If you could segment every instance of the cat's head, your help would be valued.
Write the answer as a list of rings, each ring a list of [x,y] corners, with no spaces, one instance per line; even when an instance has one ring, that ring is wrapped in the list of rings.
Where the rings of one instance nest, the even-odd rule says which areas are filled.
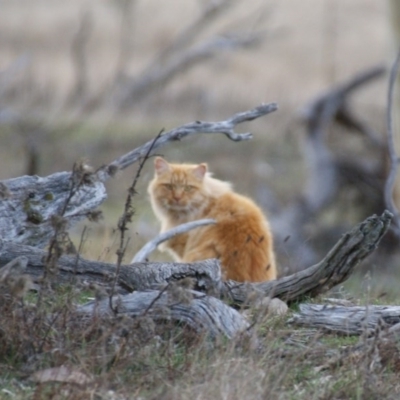
[[[154,160],[155,176],[149,186],[149,193],[154,204],[167,212],[180,213],[178,212],[186,213],[191,212],[199,208],[204,202],[206,195],[204,192],[203,182],[207,174],[207,165],[203,163],[198,165],[188,164],[171,164],[162,158],[158,157]]]

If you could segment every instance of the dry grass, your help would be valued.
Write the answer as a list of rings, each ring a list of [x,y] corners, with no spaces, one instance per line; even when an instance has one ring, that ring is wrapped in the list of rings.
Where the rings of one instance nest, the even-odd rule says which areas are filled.
[[[14,398],[71,399],[92,397],[102,399],[144,398],[149,399],[316,399],[393,399],[400,394],[400,386],[397,379],[398,367],[395,356],[399,351],[396,342],[382,344],[378,358],[373,350],[377,343],[366,342],[361,352],[356,350],[363,339],[325,334],[314,330],[296,329],[287,325],[284,319],[261,319],[254,328],[251,340],[245,338],[229,341],[222,338],[215,340],[196,334],[187,328],[153,321],[147,317],[134,319],[117,317],[106,322],[94,319],[83,323],[74,316],[73,305],[88,297],[77,288],[65,287],[62,291],[52,292],[39,309],[36,296],[29,296],[24,302],[1,295],[0,363],[2,398],[9,394]],[[59,375],[53,382],[45,382],[44,371],[62,366],[68,370],[68,376]],[[48,317],[43,319],[44,311]]]

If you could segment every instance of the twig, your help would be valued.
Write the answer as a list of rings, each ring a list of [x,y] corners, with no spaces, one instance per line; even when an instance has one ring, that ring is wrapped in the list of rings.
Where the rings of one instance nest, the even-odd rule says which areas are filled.
[[[170,239],[175,236],[189,231],[193,229],[198,227],[216,223],[216,221],[212,219],[202,219],[200,220],[194,221],[182,224],[158,235],[153,239],[144,245],[136,254],[131,261],[131,263],[142,262],[146,261],[147,257],[151,253],[156,249],[158,245]]]
[[[252,138],[252,133],[244,133],[238,134],[234,132],[235,126],[240,123],[253,120],[268,114],[277,110],[278,108],[276,103],[270,103],[268,104],[263,104],[253,109],[233,115],[232,117],[224,121],[214,122],[206,122],[198,121],[186,124],[163,134],[159,138],[155,144],[152,140],[124,155],[115,160],[110,164],[99,169],[97,173],[99,180],[103,182],[115,174],[118,170],[122,170],[134,163],[148,153],[151,154],[151,152],[171,141],[181,140],[184,137],[200,133],[206,133],[210,134],[221,133],[226,135],[230,140],[237,141],[248,140]]]
[[[232,6],[233,1],[227,0],[220,0],[218,1],[214,1],[207,4],[201,15],[188,26],[181,31],[176,38],[163,49],[151,62],[151,66],[157,65],[161,63],[166,59],[175,53],[183,49],[193,42],[221,13],[226,11],[228,7]]]
[[[134,211],[132,205],[132,198],[136,193],[135,188],[139,177],[145,163],[150,156],[151,151],[158,140],[163,131],[162,129],[152,141],[146,153],[142,159],[139,166],[138,170],[132,183],[128,190],[128,195],[126,199],[124,210],[123,214],[118,223],[118,228],[120,232],[120,243],[119,247],[116,252],[117,256],[117,260],[115,276],[113,282],[109,298],[109,305],[111,310],[117,315],[117,309],[113,308],[112,301],[115,292],[115,288],[118,280],[122,263],[123,257],[125,253],[127,243],[125,243],[125,233],[127,229],[127,225],[131,220]]]
[[[359,74],[344,83],[337,86],[318,97],[306,106],[301,112],[303,118],[307,121],[309,130],[315,134],[322,134],[333,118],[342,106],[347,96],[364,84],[380,77],[385,73],[386,69],[382,66],[378,66],[367,71]]]
[[[398,210],[394,203],[393,196],[393,192],[399,161],[395,148],[393,129],[393,98],[396,80],[400,65],[400,49],[390,72],[387,102],[387,112],[386,116],[387,124],[387,142],[390,161],[390,169],[385,186],[384,195],[386,207],[393,213],[396,227],[392,225],[393,231],[395,231],[396,235],[400,237],[400,218]]]
[[[158,300],[160,300],[165,292],[169,289],[170,283],[167,283],[159,292],[157,296],[154,298],[143,312],[141,316],[142,317],[146,316],[147,314]]]

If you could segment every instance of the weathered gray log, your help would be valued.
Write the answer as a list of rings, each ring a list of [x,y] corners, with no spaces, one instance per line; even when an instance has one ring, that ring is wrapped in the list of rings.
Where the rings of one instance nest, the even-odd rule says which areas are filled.
[[[162,291],[151,290],[151,291],[136,292],[126,295],[113,297],[113,309],[116,310],[117,315],[127,315],[137,317],[147,315],[158,321],[174,321],[187,324],[198,332],[205,332],[214,337],[218,336],[222,334],[230,338],[244,332],[250,325],[241,314],[218,299],[208,296],[203,293],[181,288],[182,292],[175,294],[174,289]],[[99,301],[92,301],[77,308],[77,312],[87,318],[100,315],[102,318],[114,316],[114,311],[110,310],[109,298]]]
[[[43,178],[35,176],[25,176],[0,182],[0,238],[18,243],[42,248],[46,246],[53,235],[54,230],[52,225],[51,216],[63,214],[71,226],[78,221],[84,219],[90,211],[94,211],[106,198],[106,190],[103,183],[118,171],[126,168],[148,154],[150,147],[153,151],[164,145],[194,134],[205,133],[221,133],[234,141],[247,140],[253,138],[250,133],[237,134],[233,131],[237,125],[260,117],[277,110],[276,104],[272,103],[265,105],[261,105],[251,110],[236,114],[224,121],[214,122],[193,122],[174,129],[161,135],[154,144],[154,139],[122,156],[92,174],[88,168],[87,173],[88,179],[83,180],[74,190],[71,197],[71,186],[74,180],[73,172],[61,172]]]
[[[71,172],[61,172],[43,178],[36,176],[23,176],[18,178],[2,181],[2,189],[0,195],[0,238],[10,240],[32,246],[43,247],[47,245],[53,231],[51,216],[60,214],[70,193],[71,187]],[[70,226],[85,217],[89,211],[96,209],[106,198],[106,191],[104,185],[99,181],[94,180],[81,186],[70,198],[64,216],[69,222]]]
[[[93,301],[77,308],[78,315],[88,318],[95,316],[103,318],[112,317],[116,315],[126,315],[137,317],[148,315],[156,320],[171,320],[186,324],[199,332],[203,331],[215,337],[221,334],[231,338],[246,330],[250,326],[245,318],[232,308],[228,306],[218,299],[186,288],[173,281],[166,285],[163,279],[164,287],[160,290],[150,290],[123,295],[113,297],[113,310],[110,309],[109,297],[99,301]],[[28,258],[21,256],[0,268],[0,295],[22,296],[29,289],[28,280],[19,281],[19,278],[23,278],[27,270]],[[150,272],[158,272],[153,268],[145,268]],[[165,275],[164,270],[159,271]]]
[[[119,292],[130,292],[137,290],[157,288],[167,283],[177,281],[184,278],[194,278],[195,288],[211,292],[221,280],[221,272],[218,260],[206,260],[201,262],[187,264],[175,263],[148,262],[136,263],[128,265],[121,265],[120,272],[118,279]],[[116,272],[115,264],[87,260],[78,256],[61,256],[58,262],[58,274],[57,279],[61,282],[66,282],[76,279],[108,286],[112,283]],[[0,268],[16,258],[22,256],[29,260],[25,271],[36,281],[42,277],[44,270],[44,260],[47,253],[41,249],[0,240]]]
[[[215,296],[227,297],[235,303],[240,304],[263,297],[276,297],[288,302],[300,301],[305,297],[312,297],[325,292],[346,280],[359,263],[375,250],[381,239],[388,230],[392,214],[386,211],[380,216],[371,216],[343,236],[323,260],[319,263],[295,274],[273,281],[258,283],[240,283],[232,281],[220,282],[221,276],[218,260],[207,260],[191,264],[169,263],[140,263],[129,265],[122,265],[118,280],[119,286],[126,291],[141,290],[188,277],[193,278],[197,289],[208,291],[212,291]],[[58,262],[60,278],[69,279],[75,276],[85,279],[107,284],[112,281],[116,270],[114,265],[93,261],[89,261],[79,257],[62,256]],[[43,273],[43,257],[47,252],[30,247],[14,244],[3,240],[0,244],[0,266],[4,265],[19,256],[25,256],[28,260],[27,273],[37,277]]]
[[[313,304],[300,304],[299,313],[294,314],[290,322],[300,326],[305,326],[348,335],[370,334],[376,331],[379,325],[382,329],[392,327],[400,322],[400,306],[371,305],[365,306],[355,306],[349,307]]]
[[[222,287],[226,295],[236,302],[241,303],[245,302],[251,292],[270,297],[276,297],[288,302],[298,301],[305,297],[314,297],[345,281],[357,265],[376,249],[381,239],[388,230],[392,216],[390,212],[386,211],[380,216],[371,216],[344,235],[341,238],[322,261],[304,270],[283,278],[273,281],[250,284],[240,284],[228,280]]]

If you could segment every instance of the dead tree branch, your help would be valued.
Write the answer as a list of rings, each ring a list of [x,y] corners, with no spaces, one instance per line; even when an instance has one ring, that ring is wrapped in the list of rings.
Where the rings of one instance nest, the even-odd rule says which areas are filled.
[[[142,262],[146,261],[147,257],[158,247],[158,245],[170,239],[175,236],[189,231],[198,227],[213,224],[215,224],[216,221],[212,219],[204,219],[200,220],[182,224],[156,236],[156,237],[144,245],[136,254],[131,261],[132,264],[138,262]]]
[[[233,2],[228,0],[219,0],[217,1],[209,2],[205,7],[201,15],[188,26],[181,31],[176,38],[163,49],[155,58],[150,65],[158,65],[163,63],[167,58],[188,46],[213,22],[224,12],[225,12],[230,5],[231,7]]]
[[[147,95],[167,82],[175,77],[178,73],[180,74],[202,61],[209,59],[222,51],[233,50],[237,48],[246,48],[259,44],[260,38],[258,34],[252,34],[245,37],[229,36],[222,36],[191,49],[172,60],[168,64],[163,67],[158,66],[154,66],[150,71],[142,73],[139,78],[131,83],[125,82],[117,101],[117,108],[123,110],[127,109],[137,100],[142,99],[145,94]]]
[[[263,104],[251,110],[235,114],[230,118],[224,121],[214,122],[206,122],[198,121],[190,123],[174,129],[161,135],[153,147],[153,151],[169,142],[177,141],[189,136],[200,133],[211,134],[221,133],[226,135],[231,141],[237,141],[248,140],[252,138],[252,133],[244,133],[238,134],[234,132],[236,125],[256,119],[268,114],[277,110],[277,103],[270,103],[268,104]],[[98,171],[98,176],[101,181],[105,181],[111,176],[115,175],[116,171],[123,170],[144,156],[154,141],[150,140],[145,144],[138,148],[120,157]]]
[[[199,44],[194,44],[200,35],[227,7],[231,6],[232,2],[223,0],[210,3],[199,17],[185,28],[181,32],[170,44],[151,60],[137,77],[133,78],[126,76],[120,80],[112,92],[111,100],[115,101],[116,110],[125,110],[132,106],[136,101],[140,100],[171,80],[178,74],[182,74],[193,66],[219,55],[223,51],[230,51],[254,46],[260,43],[263,33],[259,32],[247,33],[225,31],[214,37]]]
[[[307,134],[305,144],[305,159],[308,163],[310,173],[307,186],[303,196],[307,208],[312,212],[318,211],[331,200],[338,184],[337,173],[337,169],[332,155],[325,143],[325,136],[329,125],[337,116],[348,123],[352,123],[355,126],[363,126],[357,121],[353,121],[347,107],[347,97],[357,89],[369,82],[382,76],[386,71],[384,67],[377,67],[358,75],[315,99],[304,109],[302,113],[307,125]],[[373,135],[369,131],[365,130],[369,136]]]
[[[301,116],[305,124],[306,130],[302,143],[303,157],[307,172],[307,176],[303,191],[298,198],[285,208],[271,215],[271,224],[276,237],[277,251],[282,254],[295,254],[298,265],[294,268],[298,270],[317,261],[321,256],[315,246],[311,246],[306,228],[310,221],[318,222],[316,216],[334,202],[339,192],[341,187],[348,187],[350,178],[355,176],[358,182],[362,181],[360,190],[365,190],[362,194],[365,198],[371,191],[376,195],[382,188],[382,181],[379,180],[385,148],[383,143],[375,132],[353,116],[348,105],[350,96],[357,90],[382,76],[385,72],[385,67],[377,67],[357,75],[345,82],[332,88],[314,99],[301,111]],[[335,154],[329,147],[327,140],[329,129],[336,122],[362,130],[358,131],[366,137],[371,148],[383,150],[378,152],[377,161],[371,169],[371,160],[365,160],[368,166],[359,165],[358,160],[351,159],[351,164],[347,162],[344,170],[343,156]],[[370,207],[360,218],[383,211],[381,207]],[[367,171],[366,177],[359,174]],[[284,240],[290,234],[290,240]],[[367,199],[377,199],[372,196]],[[378,200],[379,205],[384,204]],[[379,183],[378,188],[374,186]]]

